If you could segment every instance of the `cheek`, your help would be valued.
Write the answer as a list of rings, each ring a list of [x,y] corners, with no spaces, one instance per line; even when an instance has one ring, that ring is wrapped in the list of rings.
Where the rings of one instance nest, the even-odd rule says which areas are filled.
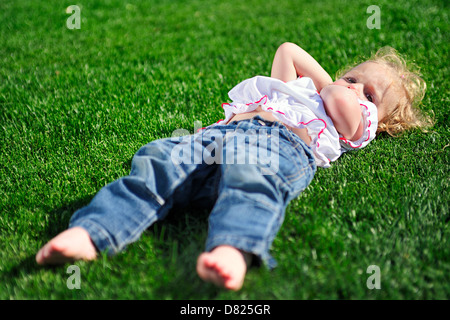
[[[378,119],[380,120],[393,113],[396,109],[398,105],[402,103],[403,99],[405,99],[405,97],[401,95],[399,95],[397,91],[393,90],[389,90],[384,96],[381,103],[377,106],[378,115]]]
[[[377,106],[377,111],[378,121],[381,121],[384,117],[385,119],[386,113],[386,108],[382,105],[378,107]]]

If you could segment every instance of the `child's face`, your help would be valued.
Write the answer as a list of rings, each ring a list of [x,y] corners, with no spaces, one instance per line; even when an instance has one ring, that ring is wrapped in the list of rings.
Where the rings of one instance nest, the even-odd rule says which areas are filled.
[[[377,106],[378,116],[378,120],[383,119],[387,114],[387,107],[392,103],[395,98],[395,92],[393,84],[393,72],[386,66],[373,62],[364,62],[348,72],[341,78],[335,81],[332,85],[337,85],[344,86],[353,91],[360,100],[373,102]]]

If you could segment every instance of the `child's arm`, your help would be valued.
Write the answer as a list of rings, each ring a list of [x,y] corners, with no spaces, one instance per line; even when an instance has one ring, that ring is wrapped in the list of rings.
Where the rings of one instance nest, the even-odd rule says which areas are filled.
[[[286,82],[297,79],[298,76],[306,76],[312,79],[318,91],[327,85],[332,83],[332,79],[329,75],[314,58],[296,44],[286,42],[279,47],[275,55],[272,67],[271,77],[279,79]]]
[[[331,85],[324,87],[320,94],[323,101],[325,110],[328,116],[331,118],[336,129],[346,139],[354,141],[358,140],[363,135],[363,125],[361,109],[358,99],[354,92],[342,86],[334,85]]]

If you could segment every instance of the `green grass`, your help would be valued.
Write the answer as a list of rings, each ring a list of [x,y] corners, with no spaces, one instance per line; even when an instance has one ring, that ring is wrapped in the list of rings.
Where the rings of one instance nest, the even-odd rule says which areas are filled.
[[[446,299],[450,297],[449,185],[449,63],[449,7],[441,1],[378,1],[381,11],[381,29],[368,30],[366,9],[373,1],[347,1],[169,0],[129,1],[109,0],[76,2],[55,0],[45,1],[5,0],[0,4],[0,299]],[[430,133],[414,131],[395,139],[383,136],[361,151],[344,155],[329,169],[320,169],[310,187],[288,207],[285,223],[273,245],[272,252],[279,265],[274,271],[251,268],[243,289],[237,293],[224,291],[202,282],[195,274],[195,262],[206,238],[207,212],[188,211],[174,214],[145,232],[142,239],[114,258],[103,257],[92,263],[77,262],[81,272],[81,290],[69,290],[66,285],[68,265],[57,268],[41,268],[34,263],[34,255],[43,244],[65,228],[73,212],[87,203],[102,186],[128,173],[132,156],[140,146],[154,139],[170,136],[175,129],[194,130],[194,121],[201,121],[204,126],[222,118],[221,103],[228,101],[227,93],[236,83],[255,75],[269,75],[275,49],[285,41],[298,43],[315,57],[331,75],[360,56],[367,56],[383,45],[393,46],[420,66],[429,87],[422,108],[434,112],[436,124]],[[67,30],[65,7],[77,3],[81,9],[81,30]],[[366,285],[369,265],[380,266],[381,290],[369,290]]]

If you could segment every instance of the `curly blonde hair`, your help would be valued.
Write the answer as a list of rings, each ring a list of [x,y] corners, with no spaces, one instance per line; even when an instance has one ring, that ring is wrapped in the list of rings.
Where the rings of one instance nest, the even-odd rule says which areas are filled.
[[[397,136],[408,129],[418,128],[424,131],[433,125],[433,121],[431,116],[426,114],[418,107],[424,97],[426,90],[426,82],[421,78],[418,66],[413,63],[409,63],[392,47],[387,46],[380,49],[370,58],[364,62],[374,62],[389,67],[398,78],[397,87],[399,97],[395,105],[387,106],[388,113],[384,118],[379,121],[377,132],[385,132],[392,136]],[[352,68],[346,68],[345,70],[338,73],[340,78]]]

